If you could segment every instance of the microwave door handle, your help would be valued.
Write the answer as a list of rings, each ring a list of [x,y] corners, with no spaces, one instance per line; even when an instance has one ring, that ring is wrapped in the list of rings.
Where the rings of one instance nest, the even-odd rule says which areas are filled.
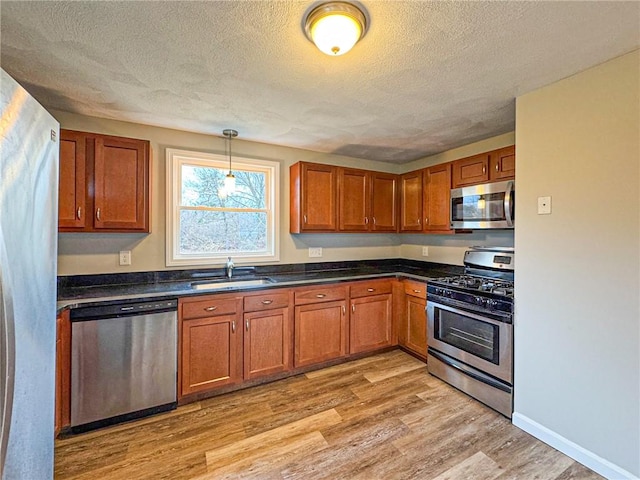
[[[513,227],[513,195],[514,185],[513,181],[509,181],[507,184],[504,200],[504,208],[506,220],[508,227]]]

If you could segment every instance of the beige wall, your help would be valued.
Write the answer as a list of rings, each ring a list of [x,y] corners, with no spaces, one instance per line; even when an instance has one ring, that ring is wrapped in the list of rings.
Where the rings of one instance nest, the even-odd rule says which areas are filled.
[[[298,161],[307,161],[399,173],[497,148],[514,143],[514,133],[502,135],[404,165],[397,165],[252,142],[244,141],[240,137],[233,142],[234,155],[280,161],[281,177],[280,263],[300,263],[314,261],[334,261],[404,257],[436,262],[461,265],[464,251],[470,245],[513,245],[513,232],[477,233],[455,237],[442,235],[352,234],[314,234],[292,235],[288,232],[289,189],[289,166]],[[59,235],[58,275],[65,275],[165,270],[165,149],[168,147],[218,153],[224,153],[225,144],[222,136],[206,135],[52,111],[63,128],[150,140],[152,149],[152,234],[77,234],[65,233]],[[119,250],[132,251],[132,266],[118,266],[118,254]],[[308,247],[323,247],[322,259],[309,259]],[[422,245],[431,245],[428,257],[422,256]]]
[[[518,220],[514,243],[517,250],[515,336],[515,408],[514,423],[612,479],[640,477],[640,110],[640,55],[637,51],[518,98],[516,116]],[[552,196],[552,215],[537,215],[537,197]]]

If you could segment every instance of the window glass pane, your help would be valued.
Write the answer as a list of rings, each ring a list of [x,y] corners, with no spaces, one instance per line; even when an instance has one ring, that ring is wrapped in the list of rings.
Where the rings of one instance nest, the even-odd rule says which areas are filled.
[[[225,197],[221,190],[227,171],[221,169],[210,167],[200,167],[189,165],[182,165],[181,205],[188,206],[224,207],[223,201]]]
[[[233,171],[236,178],[236,191],[226,198],[226,207],[233,208],[241,208],[262,209],[266,208],[265,196],[266,194],[266,174],[262,172],[240,171]]]
[[[181,210],[180,215],[180,237],[179,254],[221,254],[241,252],[264,252],[267,248],[267,216],[265,212],[235,212],[213,211],[199,211]]]

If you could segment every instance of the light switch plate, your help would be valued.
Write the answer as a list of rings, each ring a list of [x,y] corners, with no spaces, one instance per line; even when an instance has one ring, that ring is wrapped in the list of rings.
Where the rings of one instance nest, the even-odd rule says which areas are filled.
[[[310,247],[308,250],[308,256],[312,258],[315,258],[322,257],[322,247]]]
[[[119,265],[124,266],[131,265],[131,251],[120,251],[119,254]]]
[[[425,257],[429,255],[428,246],[423,246],[422,249],[422,256],[426,256]]]
[[[538,197],[538,212],[536,212],[540,215],[545,214],[551,214],[551,196],[547,196],[543,197]]]

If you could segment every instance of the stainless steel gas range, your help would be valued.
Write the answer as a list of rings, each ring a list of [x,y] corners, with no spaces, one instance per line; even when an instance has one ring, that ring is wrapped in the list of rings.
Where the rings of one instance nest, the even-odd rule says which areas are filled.
[[[427,283],[427,298],[428,372],[443,380],[510,418],[512,414],[513,377],[513,289],[515,254],[512,248],[474,247],[464,253],[465,275],[435,279]]]

